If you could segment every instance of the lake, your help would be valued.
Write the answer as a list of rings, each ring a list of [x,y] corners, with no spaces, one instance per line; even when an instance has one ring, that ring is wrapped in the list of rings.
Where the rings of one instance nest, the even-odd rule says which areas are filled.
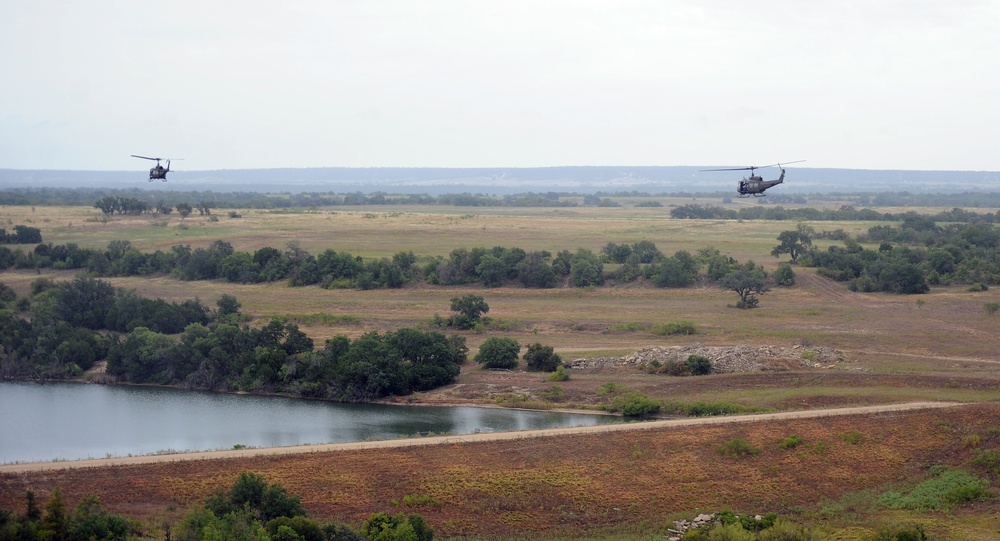
[[[510,431],[617,423],[623,420],[615,416],[531,411],[465,406],[408,406],[373,404],[348,404],[295,398],[198,392],[167,388],[50,382],[43,385],[26,382],[2,382],[0,388],[0,463],[86,459],[173,452],[230,449],[237,445],[252,447],[269,447],[415,437],[430,434],[468,434],[480,431]]]

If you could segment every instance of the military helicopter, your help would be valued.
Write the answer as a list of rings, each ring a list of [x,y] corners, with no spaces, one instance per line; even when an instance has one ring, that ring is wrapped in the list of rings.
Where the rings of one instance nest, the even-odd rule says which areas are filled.
[[[752,196],[757,197],[761,197],[765,196],[764,191],[774,186],[783,182],[785,174],[785,170],[779,163],[763,166],[753,166],[738,168],[710,169],[700,171],[738,171],[747,170],[751,171],[749,178],[744,177],[738,184],[738,197],[743,198]],[[780,177],[774,180],[766,181],[760,176],[754,174],[754,170],[772,167],[775,166],[781,167],[781,172]],[[800,161],[786,162],[786,165],[792,163],[800,163],[807,160],[798,160]]]
[[[161,158],[153,158],[136,155],[130,155],[133,157],[150,160],[154,160],[157,162],[155,166],[149,170],[149,181],[151,182],[158,179],[166,182],[166,176],[170,169],[170,159],[161,159],[166,161],[166,168],[160,165]]]

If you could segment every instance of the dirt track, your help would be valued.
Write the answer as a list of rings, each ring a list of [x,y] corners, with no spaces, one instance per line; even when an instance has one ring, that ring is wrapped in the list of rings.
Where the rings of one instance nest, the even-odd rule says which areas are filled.
[[[477,434],[406,439],[282,447],[229,450],[68,461],[25,463],[0,465],[0,474],[38,471],[184,461],[208,460],[259,456],[330,452],[352,450],[393,448],[457,443],[510,440],[576,434],[638,430],[653,430],[688,426],[751,422],[770,420],[810,418],[951,407],[961,404],[948,402],[913,402],[900,404],[799,411],[733,416],[687,418],[619,424],[526,431]]]

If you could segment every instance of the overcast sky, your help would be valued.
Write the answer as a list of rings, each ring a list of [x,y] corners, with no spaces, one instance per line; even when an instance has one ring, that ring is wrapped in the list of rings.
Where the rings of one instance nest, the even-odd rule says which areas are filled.
[[[0,2],[0,168],[30,169],[141,170],[150,166],[129,154],[186,159],[174,166],[190,170],[280,167],[521,167],[578,165],[762,165],[804,159],[804,167],[1000,171],[1000,0],[852,0],[805,2],[788,0],[510,1],[433,0],[407,1],[274,0],[212,1],[12,0]]]

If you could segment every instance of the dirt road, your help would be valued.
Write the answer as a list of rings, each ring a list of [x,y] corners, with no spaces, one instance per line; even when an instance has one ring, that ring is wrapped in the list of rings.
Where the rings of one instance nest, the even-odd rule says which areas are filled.
[[[948,402],[914,402],[899,404],[782,412],[777,413],[731,416],[686,418],[618,424],[525,431],[476,434],[329,444],[184,453],[66,461],[9,464],[0,466],[0,474],[76,468],[87,468],[122,465],[248,457],[266,455],[333,452],[348,450],[375,449],[472,442],[512,440],[578,434],[638,430],[656,430],[689,426],[753,422],[769,420],[812,418],[937,408],[954,407],[961,404]]]

